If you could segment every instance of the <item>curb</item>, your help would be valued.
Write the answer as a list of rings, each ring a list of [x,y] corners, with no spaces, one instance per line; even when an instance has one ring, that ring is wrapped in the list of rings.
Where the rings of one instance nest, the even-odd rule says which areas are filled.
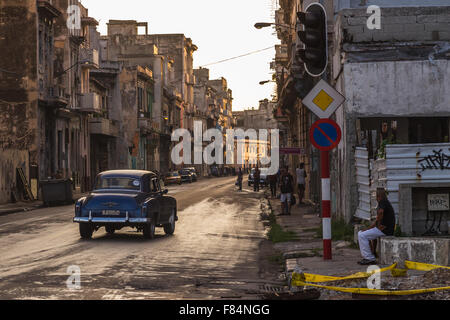
[[[30,207],[24,207],[8,209],[0,209],[0,216],[4,216],[16,213],[33,211],[44,207],[44,205],[36,205],[38,206]]]

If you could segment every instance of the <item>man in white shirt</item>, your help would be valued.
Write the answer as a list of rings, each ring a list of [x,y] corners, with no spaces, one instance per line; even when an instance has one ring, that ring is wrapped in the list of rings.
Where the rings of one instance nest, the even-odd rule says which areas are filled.
[[[301,163],[297,169],[296,170],[297,181],[298,189],[299,202],[298,206],[301,206],[304,195],[305,189],[306,179],[306,172],[304,168],[304,163]]]

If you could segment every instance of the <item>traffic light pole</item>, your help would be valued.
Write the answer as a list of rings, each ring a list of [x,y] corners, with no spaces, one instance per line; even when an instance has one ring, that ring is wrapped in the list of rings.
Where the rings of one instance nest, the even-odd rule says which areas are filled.
[[[323,256],[324,260],[332,260],[331,229],[331,187],[330,182],[329,159],[329,151],[321,151],[321,159],[322,193],[322,213],[323,235]]]

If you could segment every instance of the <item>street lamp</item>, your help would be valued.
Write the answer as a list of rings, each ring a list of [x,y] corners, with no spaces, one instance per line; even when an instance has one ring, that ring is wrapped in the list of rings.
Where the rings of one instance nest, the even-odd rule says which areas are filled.
[[[273,25],[276,26],[280,26],[292,29],[296,29],[295,28],[289,25],[285,24],[270,23],[266,22],[259,22],[254,25],[254,27],[257,29],[261,29],[265,27],[268,27]]]
[[[260,81],[259,84],[262,85],[266,84],[270,82],[277,82],[273,80],[267,80],[265,81]]]

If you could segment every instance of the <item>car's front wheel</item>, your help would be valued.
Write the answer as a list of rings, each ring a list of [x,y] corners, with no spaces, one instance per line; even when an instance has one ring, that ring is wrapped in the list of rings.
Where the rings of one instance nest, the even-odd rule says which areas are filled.
[[[155,222],[152,220],[153,221],[148,224],[146,224],[143,228],[143,232],[144,238],[149,239],[154,239],[155,235]]]
[[[175,215],[176,217],[175,209],[172,209],[171,215],[169,219],[169,223],[164,225],[163,226],[165,234],[169,235],[173,235],[175,231]]]
[[[79,230],[81,238],[86,239],[91,239],[94,231],[92,225],[84,223],[80,223],[79,226]]]

